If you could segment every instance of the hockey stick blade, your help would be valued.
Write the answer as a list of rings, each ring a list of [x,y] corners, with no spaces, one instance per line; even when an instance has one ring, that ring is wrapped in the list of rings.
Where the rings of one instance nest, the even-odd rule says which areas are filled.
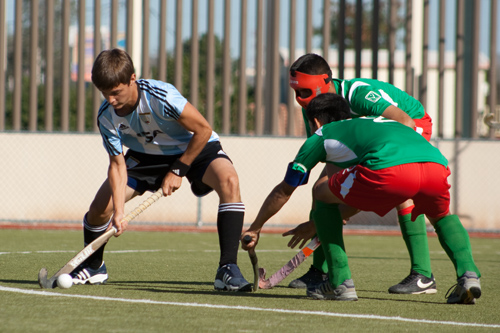
[[[259,268],[259,288],[264,289],[270,289],[272,288],[271,284],[269,280],[265,278],[266,274],[266,272],[265,268]]]
[[[97,250],[105,244],[117,231],[114,226],[88,245],[77,254],[56,273],[48,280],[48,272],[46,268],[42,268],[38,274],[38,282],[41,288],[46,289],[52,289],[56,287],[56,281],[59,276],[63,274],[69,274],[76,268],[93,254]],[[162,188],[160,189],[144,201],[133,210],[126,215],[122,220],[129,222],[144,211],[144,210],[163,196]]]
[[[41,288],[46,289],[51,289],[55,287],[54,284],[55,281],[51,279],[47,279],[48,273],[47,269],[46,268],[42,268],[39,272],[38,277],[38,282]]]
[[[265,279],[265,275],[266,271],[263,267],[261,270],[261,280],[258,282],[262,289],[270,289],[275,286],[283,280],[299,266],[303,262],[309,257],[320,244],[318,237],[314,237],[309,244],[300,251],[285,265],[275,273],[268,279]]]
[[[248,251],[249,257],[252,264],[254,275],[253,291],[256,292],[259,288],[259,282],[260,284],[259,277],[259,272],[258,259],[254,249],[252,249]],[[243,242],[246,244],[250,243],[252,240],[251,236],[247,235],[243,238]]]

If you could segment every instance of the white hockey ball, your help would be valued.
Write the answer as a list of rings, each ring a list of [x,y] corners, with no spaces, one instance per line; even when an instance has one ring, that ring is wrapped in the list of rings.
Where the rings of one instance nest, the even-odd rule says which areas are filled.
[[[59,288],[66,289],[70,288],[73,284],[72,277],[68,274],[61,274],[57,279],[57,284]]]

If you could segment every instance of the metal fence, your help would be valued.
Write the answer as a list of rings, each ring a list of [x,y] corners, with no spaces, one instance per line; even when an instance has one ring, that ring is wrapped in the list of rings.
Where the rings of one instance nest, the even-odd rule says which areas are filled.
[[[496,50],[498,0],[468,1],[354,0],[278,0],[274,1],[218,0],[199,1],[195,0],[66,0],[0,0],[0,130],[11,130],[79,132],[96,131],[95,113],[102,98],[88,80],[93,58],[104,48],[123,47],[132,55],[140,77],[167,80],[175,85],[205,116],[220,134],[281,135],[302,136],[301,119],[296,116],[296,105],[287,83],[287,69],[291,62],[305,52],[317,51],[330,61],[338,77],[345,78],[347,72],[354,77],[383,77],[416,97],[429,109],[435,109],[436,137],[444,137],[443,128],[448,120],[453,128],[453,136],[476,138],[482,136],[494,137],[493,131],[478,132],[484,104],[493,110],[497,102]],[[453,85],[445,84],[445,71],[454,72]],[[435,101],[429,101],[431,85],[436,92]],[[454,96],[451,105],[444,105],[447,94]],[[480,49],[480,34],[488,45]],[[428,78],[432,70],[437,73],[436,80]]]
[[[19,169],[9,163],[37,163],[23,154],[23,145],[16,145],[18,133],[96,134],[96,114],[103,97],[90,83],[89,75],[93,60],[101,50],[113,47],[125,48],[132,56],[139,76],[172,82],[202,113],[219,134],[246,137],[304,137],[304,130],[300,110],[288,85],[288,66],[305,52],[315,52],[327,58],[335,76],[340,78],[369,77],[388,81],[418,98],[433,117],[435,139],[484,139],[495,143],[500,133],[484,124],[483,117],[496,108],[498,97],[497,56],[498,9],[497,0],[467,1],[432,0],[428,1],[396,0],[253,0],[126,0],[0,0],[0,132],[13,134],[10,147],[4,147],[3,170]],[[457,180],[454,185],[455,196],[470,190]],[[26,203],[20,203],[7,218],[27,209]],[[47,153],[40,153],[39,159],[51,159]],[[28,180],[51,186],[38,178]],[[500,122],[498,110],[493,121]],[[456,169],[467,169],[459,164]],[[307,208],[295,207],[303,212]]]

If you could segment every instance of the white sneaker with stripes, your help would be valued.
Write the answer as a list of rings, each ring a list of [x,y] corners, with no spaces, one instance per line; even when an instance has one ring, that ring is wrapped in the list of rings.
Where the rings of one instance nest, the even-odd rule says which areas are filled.
[[[89,267],[80,266],[71,273],[73,280],[73,284],[78,285],[78,284],[82,285],[87,283],[94,285],[104,284],[108,280],[108,276],[106,267],[104,261],[97,270],[92,269]]]

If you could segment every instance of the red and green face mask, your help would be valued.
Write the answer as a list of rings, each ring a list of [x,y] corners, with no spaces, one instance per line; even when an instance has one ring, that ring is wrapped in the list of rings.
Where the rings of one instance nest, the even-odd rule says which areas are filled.
[[[311,93],[308,97],[304,97],[296,96],[297,102],[304,108],[306,108],[310,101],[315,97],[321,94],[328,92],[330,85],[331,80],[328,74],[312,75],[306,74],[301,72],[295,71],[295,76],[290,76],[289,80],[291,88],[295,90],[302,89],[306,89],[311,91]]]

